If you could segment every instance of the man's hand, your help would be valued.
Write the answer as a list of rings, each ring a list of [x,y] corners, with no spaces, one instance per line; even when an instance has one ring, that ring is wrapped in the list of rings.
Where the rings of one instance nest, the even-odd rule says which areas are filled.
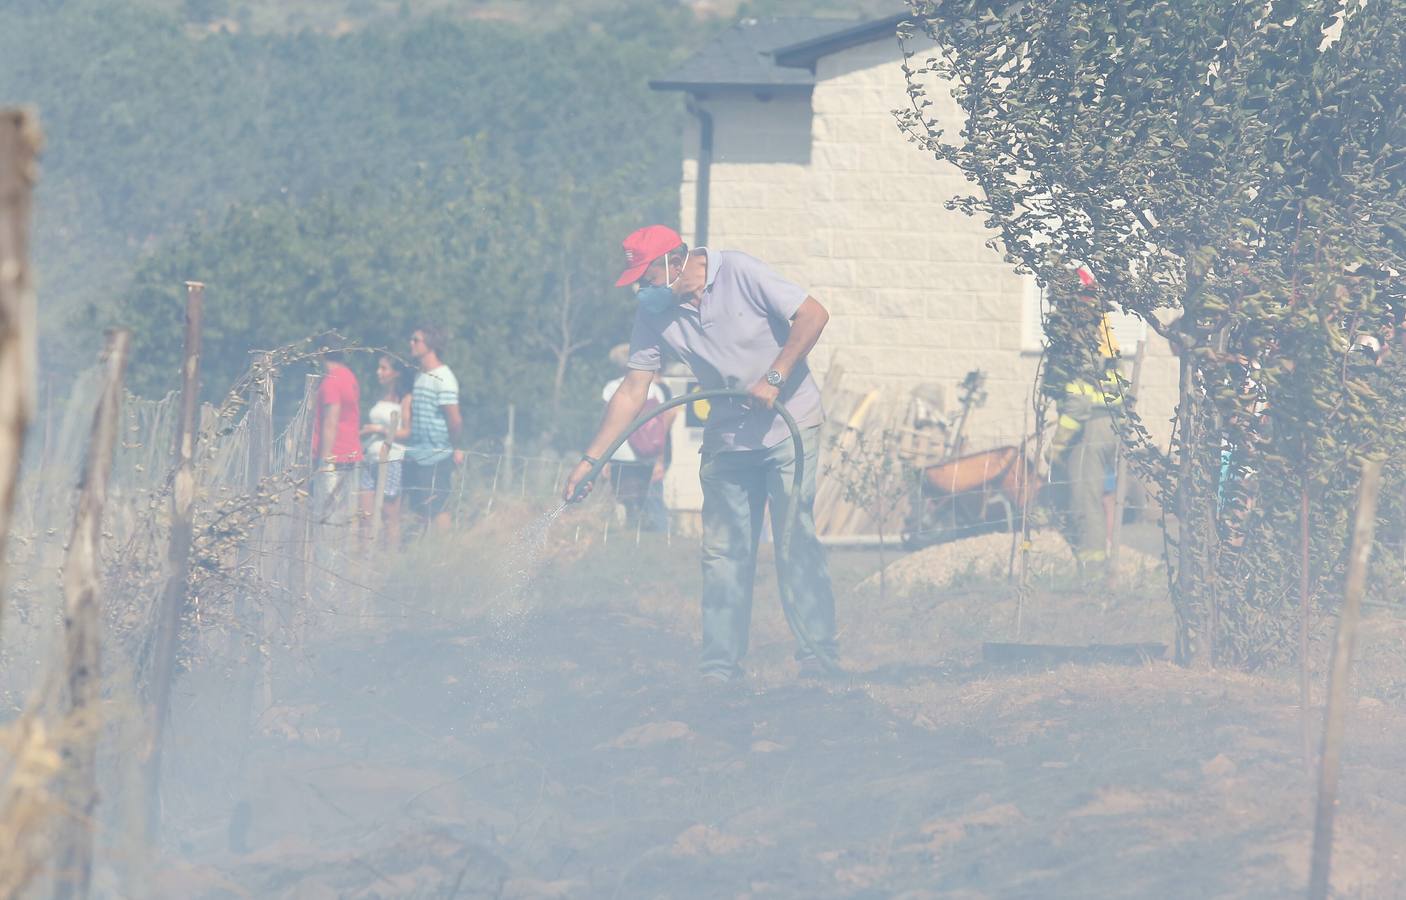
[[[594,466],[588,461],[583,458],[572,470],[567,479],[563,494],[563,501],[574,502],[576,489],[578,485],[589,473]],[[594,483],[587,483],[586,489],[581,499],[589,495]]]
[[[751,405],[767,409],[773,408],[780,393],[780,389],[771,385],[763,379],[752,386],[749,391],[751,398]]]
[[[462,467],[464,463],[465,457],[464,451],[460,449],[453,450],[452,456],[455,467]]]

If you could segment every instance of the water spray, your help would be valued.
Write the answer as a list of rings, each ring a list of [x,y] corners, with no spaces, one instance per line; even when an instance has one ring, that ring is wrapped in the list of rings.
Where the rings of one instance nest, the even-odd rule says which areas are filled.
[[[592,485],[616,452],[634,432],[655,417],[678,406],[699,401],[727,400],[751,400],[749,391],[738,389],[712,389],[685,394],[652,408],[635,419],[601,455],[584,478],[578,483],[569,501],[574,504],[585,499]],[[775,548],[777,569],[783,571],[789,555],[790,541],[798,518],[804,471],[804,446],[799,426],[784,405],[778,402],[773,407],[785,423],[790,433],[795,463],[792,481],[792,501],[787,504],[787,510]],[[779,578],[779,591],[783,612],[791,628],[826,671],[832,674],[844,674],[834,654],[812,640],[791,604],[789,579]]]

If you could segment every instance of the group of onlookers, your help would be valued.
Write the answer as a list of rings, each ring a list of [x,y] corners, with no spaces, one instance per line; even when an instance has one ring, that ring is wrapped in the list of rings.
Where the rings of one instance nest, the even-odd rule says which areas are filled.
[[[375,515],[378,488],[385,545],[395,548],[401,544],[403,507],[432,529],[446,528],[451,523],[448,503],[456,469],[463,463],[463,451],[455,448],[463,431],[456,374],[441,360],[446,338],[441,328],[428,325],[415,329],[409,339],[410,365],[392,352],[379,353],[375,372],[378,392],[363,418],[361,386],[345,357],[349,351],[336,341],[321,351],[326,370],[317,387],[312,451],[315,462],[315,494],[320,498],[324,519],[331,510],[350,505],[349,491],[356,491],[361,523],[368,526]],[[626,520],[648,530],[663,530],[668,523],[662,497],[662,481],[669,454],[668,434],[675,414],[672,410],[630,436],[611,458],[609,480]],[[668,402],[670,394],[656,376],[649,389],[648,408]],[[628,344],[611,351],[611,362],[623,372],[627,371]],[[608,402],[624,377],[606,383],[602,399]]]
[[[391,353],[379,355],[376,372],[379,394],[362,421],[360,385],[353,371],[346,365],[344,348],[335,345],[323,351],[327,371],[318,385],[313,434],[313,457],[317,464],[315,490],[327,510],[348,500],[348,491],[359,490],[358,502],[363,522],[370,523],[379,486],[385,539],[391,548],[400,544],[402,505],[432,528],[446,528],[450,523],[448,504],[454,472],[464,459],[457,446],[462,432],[458,380],[441,358],[446,344],[444,330],[428,324],[414,330],[408,341],[413,368]]]

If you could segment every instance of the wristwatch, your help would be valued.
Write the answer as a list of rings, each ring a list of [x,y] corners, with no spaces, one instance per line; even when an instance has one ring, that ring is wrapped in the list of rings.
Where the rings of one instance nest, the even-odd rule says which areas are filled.
[[[765,379],[768,384],[774,387],[779,388],[783,386],[785,382],[785,378],[776,369],[771,369],[765,374]]]

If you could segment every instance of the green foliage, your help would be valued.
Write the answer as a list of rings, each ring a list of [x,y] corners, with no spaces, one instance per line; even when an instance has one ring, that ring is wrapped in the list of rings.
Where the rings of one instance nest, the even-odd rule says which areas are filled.
[[[231,11],[230,0],[183,0],[182,7],[185,18],[197,22],[209,22],[229,15]]]
[[[333,327],[370,345],[403,350],[407,331],[422,319],[439,320],[458,337],[447,359],[459,370],[471,436],[500,435],[505,404],[517,402],[521,430],[570,441],[597,416],[605,350],[628,332],[629,295],[611,289],[622,235],[646,221],[675,221],[682,110],[676,96],[649,91],[646,80],[671,65],[692,28],[688,13],[645,2],[625,3],[607,27],[526,27],[503,23],[413,19],[340,37],[190,32],[162,13],[76,0],[59,8],[23,7],[0,34],[0,83],[41,105],[49,140],[36,251],[44,279],[51,357],[93,341],[98,325],[121,322],[137,328],[130,382],[142,393],[159,394],[175,385],[182,280],[208,283],[204,366],[207,397],[217,398],[257,351]],[[53,324],[71,321],[66,342],[55,342]]]
[[[1391,334],[1402,318],[1396,273],[1406,272],[1399,223],[1406,217],[1403,22],[1404,2],[1218,0],[1089,2],[1008,5],[984,0],[914,0],[913,9],[940,52],[905,65],[913,104],[899,119],[912,138],[962,169],[980,190],[953,205],[987,218],[1012,262],[1050,284],[1080,262],[1097,274],[1104,297],[1145,318],[1182,356],[1182,380],[1176,439],[1170,455],[1157,452],[1134,420],[1125,430],[1178,519],[1177,572],[1173,584],[1184,658],[1262,663],[1283,657],[1296,617],[1288,611],[1299,569],[1295,520],[1305,493],[1313,500],[1311,563],[1319,590],[1333,583],[1345,550],[1353,461],[1371,453],[1398,459],[1406,448],[1399,411],[1406,394],[1385,368],[1369,378],[1349,361],[1351,337],[1358,332]],[[949,139],[931,113],[929,91],[940,78],[969,118],[961,134]],[[1228,485],[1221,481],[1222,450],[1233,462]],[[1234,504],[1220,501],[1225,490],[1242,495]]]
[[[48,139],[35,248],[50,348],[67,352],[97,338],[80,318],[70,339],[55,346],[56,326],[77,310],[110,304],[141,255],[162,254],[168,236],[220,229],[230,207],[300,206],[317,198],[398,190],[463,162],[465,141],[473,141],[486,180],[515,179],[533,201],[550,195],[564,175],[583,185],[614,178],[628,168],[637,177],[617,202],[638,217],[669,218],[676,206],[667,196],[679,173],[678,97],[650,92],[646,80],[671,64],[686,33],[687,14],[638,1],[624,19],[642,30],[521,27],[499,23],[414,19],[340,37],[316,34],[266,35],[189,32],[177,17],[137,7],[74,0],[61,5],[27,4],[7,13],[0,34],[0,82],[6,94],[40,106]]]
[[[808,16],[846,18],[858,20],[888,15],[898,11],[896,5],[890,0],[811,0],[746,0],[738,5],[736,15],[740,17],[758,17]]]
[[[208,282],[204,363],[206,394],[215,398],[249,363],[251,352],[332,328],[368,347],[384,347],[408,356],[407,337],[414,328],[428,321],[445,326],[452,338],[444,357],[459,376],[468,435],[474,440],[501,435],[506,403],[517,403],[523,433],[558,432],[573,440],[599,416],[599,385],[608,375],[603,351],[628,330],[632,306],[628,295],[610,289],[618,255],[618,238],[638,217],[613,190],[590,192],[563,186],[543,197],[526,187],[538,178],[529,172],[489,170],[467,144],[464,163],[392,189],[322,196],[302,205],[286,202],[232,209],[217,226],[192,231],[147,261],[109,316],[135,325],[138,339],[130,374],[132,389],[151,396],[170,388],[179,362],[178,332],[183,306],[181,279],[196,271]],[[374,361],[369,354],[355,366],[369,387]]]

